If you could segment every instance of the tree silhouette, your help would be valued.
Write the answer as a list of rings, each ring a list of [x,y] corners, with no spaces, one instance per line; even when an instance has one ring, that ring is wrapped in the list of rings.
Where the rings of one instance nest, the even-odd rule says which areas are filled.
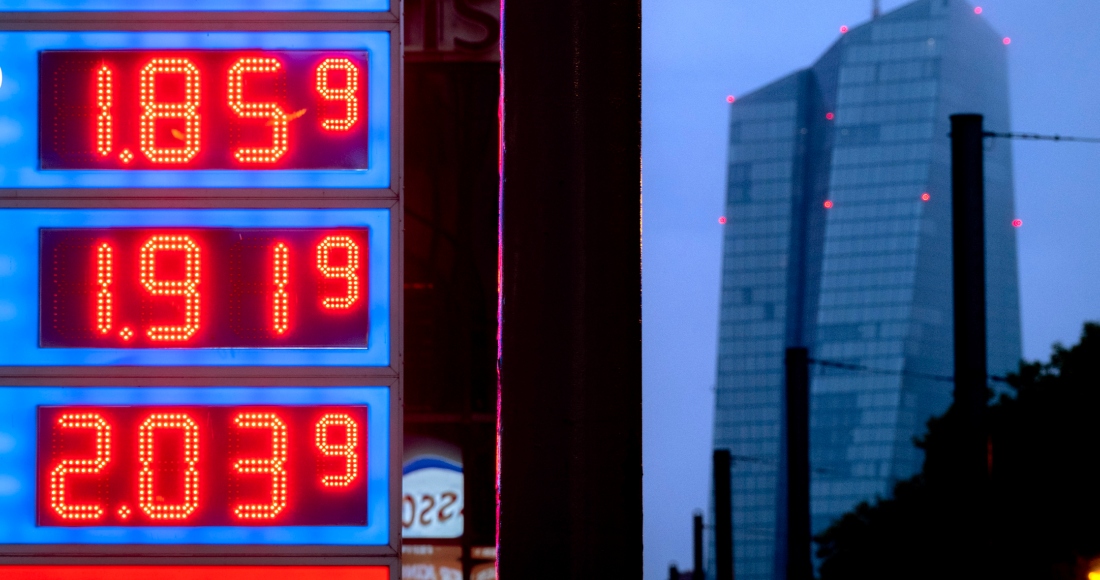
[[[815,538],[822,580],[974,578],[973,570],[980,570],[983,578],[1043,580],[1079,580],[1087,577],[1089,559],[1100,555],[1100,324],[1086,323],[1079,344],[1068,349],[1056,343],[1049,363],[1021,363],[1019,373],[1007,377],[1015,393],[1002,396],[988,408],[991,450],[988,514],[979,530],[969,527],[966,513],[974,513],[958,486],[959,417],[954,408],[928,422],[928,433],[915,443],[926,452],[922,473],[896,484],[891,497],[861,504]]]

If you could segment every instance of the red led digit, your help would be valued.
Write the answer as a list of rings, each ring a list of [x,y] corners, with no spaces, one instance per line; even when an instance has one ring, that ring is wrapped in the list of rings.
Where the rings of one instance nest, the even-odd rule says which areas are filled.
[[[344,101],[346,105],[346,112],[344,118],[322,119],[322,126],[325,130],[334,131],[348,131],[354,126],[358,119],[358,98],[359,70],[349,58],[327,58],[316,68],[316,85],[318,93],[327,101]],[[338,88],[330,86],[330,77],[329,72],[335,70],[343,70],[347,74],[344,88]]]
[[[200,74],[198,68],[187,58],[154,58],[140,71],[140,104],[142,108],[140,128],[140,148],[150,161],[156,163],[185,163],[191,161],[200,149],[200,117],[198,113],[200,102]],[[165,103],[156,101],[156,78],[157,74],[184,74],[184,86],[185,100],[181,103]],[[185,119],[183,132],[173,131],[173,135],[184,143],[182,147],[157,147],[156,142],[156,119]]]
[[[359,247],[349,236],[326,236],[317,247],[317,267],[326,279],[343,278],[347,280],[347,292],[345,297],[323,297],[322,302],[323,307],[327,309],[348,309],[359,299]],[[346,248],[347,257],[346,266],[334,266],[330,263],[332,250],[336,248]]]
[[[243,73],[274,73],[280,69],[281,65],[277,59],[270,57],[247,57],[239,60],[228,70],[228,101],[231,108],[242,118],[270,119],[267,124],[272,127],[273,135],[272,147],[266,148],[241,148],[236,150],[234,155],[237,160],[246,163],[274,163],[285,154],[288,148],[288,117],[276,103],[263,103],[245,102],[243,96]]]
[[[235,423],[240,428],[264,428],[272,430],[272,457],[268,459],[240,459],[233,464],[235,472],[246,474],[269,473],[272,478],[272,500],[270,504],[243,504],[235,506],[234,513],[240,519],[273,519],[287,506],[287,474],[284,468],[287,458],[287,429],[285,424],[275,413],[243,413],[236,416]]]
[[[96,440],[96,455],[94,459],[64,459],[50,472],[50,506],[63,519],[100,519],[104,512],[102,506],[95,504],[67,504],[65,500],[66,474],[97,474],[110,462],[110,425],[97,413],[68,413],[60,416],[57,423],[62,429],[94,429]]]
[[[140,425],[138,439],[141,468],[138,481],[139,504],[143,512],[153,519],[185,519],[197,509],[199,501],[199,473],[197,467],[199,456],[199,430],[197,424],[185,413],[153,413]],[[182,429],[184,433],[184,449],[183,458],[187,466],[183,471],[183,503],[169,504],[155,492],[155,441],[154,434],[157,429]]]
[[[112,282],[113,273],[112,254],[112,247],[106,243],[101,243],[96,250],[97,269],[96,274],[96,282],[99,287],[96,302],[96,325],[100,334],[107,334],[112,328],[112,294],[109,287]]]
[[[113,96],[112,70],[104,64],[96,73],[96,105],[99,109],[96,124],[96,149],[100,156],[108,156],[112,150],[113,132],[111,111]]]
[[[199,328],[200,314],[200,295],[198,289],[200,281],[200,247],[187,235],[155,235],[142,246],[140,253],[140,279],[143,286],[155,296],[183,296],[185,300],[184,324],[172,326],[154,326],[148,329],[147,333],[150,339],[157,341],[182,341],[190,339]],[[185,278],[181,280],[159,280],[156,275],[156,254],[161,251],[185,251]]]
[[[351,485],[358,475],[358,453],[356,449],[359,435],[358,431],[359,427],[358,423],[347,414],[338,414],[330,413],[323,416],[316,424],[315,439],[317,447],[324,456],[343,456],[346,460],[346,469],[344,474],[338,475],[323,475],[321,482],[324,487],[346,487]],[[329,444],[329,428],[333,426],[344,426],[346,434],[345,443],[341,444]]]
[[[285,334],[288,328],[289,313],[288,308],[288,295],[286,288],[289,281],[289,274],[288,270],[289,254],[287,246],[281,242],[274,247],[273,256],[273,278],[275,289],[273,300],[273,330],[280,335]]]

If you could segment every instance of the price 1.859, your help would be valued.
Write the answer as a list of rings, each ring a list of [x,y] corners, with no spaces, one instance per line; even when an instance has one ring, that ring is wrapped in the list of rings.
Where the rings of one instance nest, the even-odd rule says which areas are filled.
[[[40,60],[40,148],[42,169],[366,169],[368,138],[366,110],[367,55],[361,51],[44,51]]]

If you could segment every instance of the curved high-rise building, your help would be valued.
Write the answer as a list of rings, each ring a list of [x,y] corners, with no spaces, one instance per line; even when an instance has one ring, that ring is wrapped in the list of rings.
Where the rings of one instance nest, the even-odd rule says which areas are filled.
[[[912,440],[924,433],[926,420],[950,406],[953,384],[927,377],[953,375],[950,114],[984,114],[987,131],[1010,131],[1005,44],[997,33],[963,0],[916,0],[848,31],[814,64],[738,99],[731,107],[714,446],[731,449],[735,569],[738,580],[782,580],[785,554],[777,553],[777,522],[783,522],[781,419],[785,347],[806,346],[812,358],[875,369],[876,373],[816,365],[811,368],[810,432],[812,532],[818,534],[859,502],[890,494],[894,483],[919,471],[924,457]],[[989,371],[996,375],[1016,369],[1021,351],[1011,149],[1007,141],[987,141],[985,167],[988,333]],[[714,572],[714,549],[710,549],[708,571]]]

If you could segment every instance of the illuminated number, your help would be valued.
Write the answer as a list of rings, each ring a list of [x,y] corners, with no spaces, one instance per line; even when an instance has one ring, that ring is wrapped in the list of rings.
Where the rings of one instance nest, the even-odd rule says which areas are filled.
[[[107,156],[112,150],[112,120],[111,111],[113,94],[112,71],[104,64],[96,73],[96,102],[99,109],[96,128],[96,142],[97,152],[102,156]]]
[[[140,128],[140,148],[149,160],[155,163],[185,163],[191,161],[199,151],[200,143],[200,117],[197,111],[200,103],[200,72],[191,61],[185,58],[154,58],[140,71],[140,102],[142,109]],[[156,74],[184,74],[184,88],[185,100],[181,103],[164,103],[156,101]],[[182,147],[173,147],[161,148],[156,146],[156,119],[184,119],[184,128],[182,132],[172,131],[174,135],[185,143]]]
[[[198,290],[200,279],[200,247],[187,235],[155,235],[143,245],[140,252],[140,281],[145,288],[155,296],[183,296],[185,300],[184,324],[173,326],[152,326],[147,333],[150,339],[160,341],[183,341],[191,338],[199,328],[200,312],[200,296]],[[185,251],[185,278],[181,280],[157,280],[155,255],[160,251]]]
[[[199,497],[199,473],[197,467],[199,456],[199,430],[197,425],[188,415],[181,413],[155,413],[148,417],[139,427],[139,459],[142,467],[139,473],[139,504],[144,513],[154,519],[185,519],[197,509]],[[165,503],[163,497],[158,497],[155,491],[154,463],[155,433],[156,429],[182,429],[184,433],[184,448],[183,458],[187,466],[183,473],[183,503],[175,504]]]
[[[288,265],[289,259],[287,246],[280,242],[274,247],[273,274],[275,289],[273,300],[273,328],[276,334],[284,334],[288,328],[288,295],[285,287],[289,283]]]
[[[252,103],[243,101],[243,73],[270,73],[278,71],[282,67],[276,58],[266,57],[241,58],[228,70],[228,93],[229,105],[241,118],[266,118],[271,120],[267,124],[273,127],[273,142],[270,148],[240,148],[235,153],[236,160],[246,163],[273,163],[286,153],[288,146],[288,117],[276,103]]]
[[[111,330],[112,322],[112,294],[109,287],[112,282],[113,271],[112,256],[112,247],[106,243],[102,243],[97,249],[96,257],[97,263],[97,283],[100,289],[97,294],[96,311],[96,322],[98,331],[102,334],[106,334]]]
[[[239,473],[251,474],[260,473],[269,473],[272,477],[272,502],[268,504],[245,504],[236,506],[234,510],[237,517],[244,519],[273,519],[287,506],[287,476],[284,465],[287,460],[287,427],[274,413],[241,413],[235,419],[236,426],[244,428],[267,428],[272,430],[272,457],[268,459],[242,459],[234,462],[234,469]]]
[[[359,70],[348,58],[327,58],[316,68],[316,82],[317,90],[324,100],[333,101],[346,101],[346,114],[344,118],[330,119],[322,119],[322,128],[331,131],[348,131],[358,121],[358,99],[356,95],[359,81]],[[346,82],[344,88],[334,88],[329,85],[329,74],[330,70],[342,70],[346,72]]]
[[[315,437],[317,447],[324,456],[342,456],[346,458],[346,469],[343,475],[326,475],[322,477],[322,485],[329,487],[347,487],[355,480],[358,474],[358,455],[356,450],[358,438],[358,424],[349,416],[345,414],[329,414],[323,416],[316,425]],[[345,426],[346,435],[345,444],[337,445],[328,443],[328,431],[331,426]]]
[[[344,278],[347,282],[347,292],[345,297],[324,297],[322,301],[324,308],[331,309],[343,309],[350,308],[359,298],[359,277],[357,273],[359,266],[359,246],[348,236],[328,236],[317,246],[317,266],[325,278]],[[330,254],[334,248],[344,248],[347,252],[347,262],[345,266],[331,266],[330,261]]]
[[[67,429],[94,429],[96,433],[96,455],[94,459],[64,459],[50,473],[50,500],[52,508],[62,519],[99,519],[105,513],[100,505],[90,504],[80,504],[74,505],[65,503],[65,475],[70,474],[95,474],[100,472],[110,460],[110,425],[97,413],[67,413],[58,418],[58,426]]]

